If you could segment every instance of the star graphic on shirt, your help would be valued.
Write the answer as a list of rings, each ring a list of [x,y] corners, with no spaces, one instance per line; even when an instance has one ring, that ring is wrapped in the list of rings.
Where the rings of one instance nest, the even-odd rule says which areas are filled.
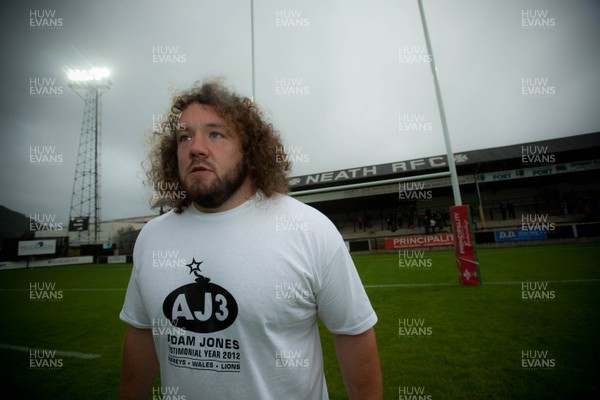
[[[188,264],[185,265],[190,268],[190,274],[193,272],[196,276],[200,276],[199,273],[201,272],[200,267],[200,266],[203,262],[204,261],[198,262],[196,261],[194,257],[192,261],[192,262]]]

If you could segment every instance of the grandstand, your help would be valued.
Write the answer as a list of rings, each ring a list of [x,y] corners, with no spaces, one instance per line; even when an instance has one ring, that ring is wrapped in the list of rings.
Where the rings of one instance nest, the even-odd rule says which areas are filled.
[[[600,227],[592,222],[599,220],[600,176],[600,132],[564,138],[456,153],[455,158],[463,202],[471,206],[478,244],[493,241],[493,230],[522,226],[524,216],[539,215],[557,227],[566,225],[566,229],[557,229],[553,237],[600,236]],[[334,222],[347,241],[369,240],[371,249],[382,249],[385,237],[427,233],[423,222],[429,210],[438,211],[443,215],[453,203],[449,177],[418,181],[418,174],[441,172],[447,168],[445,155],[295,177],[290,179],[291,195],[323,212]],[[381,181],[410,176],[416,177],[413,183],[389,183],[356,189],[343,187],[369,181]],[[337,189],[336,191],[312,193],[325,187]],[[586,216],[586,205],[592,211]],[[572,226],[580,226],[576,232]]]

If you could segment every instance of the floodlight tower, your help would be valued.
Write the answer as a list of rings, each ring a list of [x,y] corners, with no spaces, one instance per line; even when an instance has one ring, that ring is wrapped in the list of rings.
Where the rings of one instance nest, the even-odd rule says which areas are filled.
[[[100,220],[100,116],[101,107],[100,100],[103,93],[110,89],[109,70],[105,68],[93,68],[86,70],[73,69],[68,71],[69,86],[84,102],[84,109],[72,196],[71,201],[69,231],[76,234],[74,244],[86,244],[97,243]],[[93,235],[89,232],[93,225]]]

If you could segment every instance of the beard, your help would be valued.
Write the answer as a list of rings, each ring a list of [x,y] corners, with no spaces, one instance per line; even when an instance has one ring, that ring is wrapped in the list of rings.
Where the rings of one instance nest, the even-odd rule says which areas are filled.
[[[180,179],[190,201],[204,208],[211,209],[218,208],[228,200],[241,186],[248,175],[248,170],[243,160],[231,170],[224,174],[222,178],[216,175],[211,183],[199,182],[193,182],[188,184],[181,176]]]

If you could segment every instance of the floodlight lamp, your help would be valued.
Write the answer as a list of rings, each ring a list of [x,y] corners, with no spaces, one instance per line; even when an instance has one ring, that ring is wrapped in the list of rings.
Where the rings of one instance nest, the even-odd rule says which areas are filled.
[[[97,67],[86,70],[82,69],[70,69],[67,74],[69,80],[79,82],[85,82],[106,80],[110,76],[110,72],[108,68],[102,68]]]

